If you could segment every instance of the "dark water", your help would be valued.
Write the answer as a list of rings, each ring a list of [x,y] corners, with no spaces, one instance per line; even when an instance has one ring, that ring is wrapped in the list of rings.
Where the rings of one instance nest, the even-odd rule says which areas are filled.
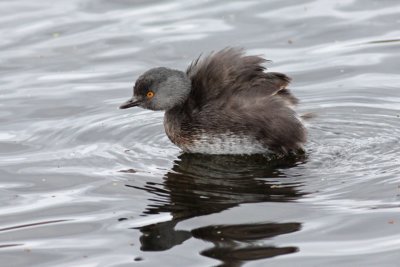
[[[62,1],[4,1],[0,2],[0,172],[0,261],[2,266],[400,266],[400,5],[398,1],[332,1],[328,0],[246,1],[103,1],[84,0]],[[294,79],[291,88],[302,101],[299,112],[315,112],[319,116],[308,124],[309,140],[305,157],[280,160],[268,160],[262,157],[213,157],[182,154],[165,136],[162,121],[163,114],[137,109],[118,111],[117,106],[128,98],[135,78],[146,69],[161,65],[183,69],[202,52],[220,49],[226,46],[244,46],[249,53],[263,54],[274,62],[269,69],[286,73]]]

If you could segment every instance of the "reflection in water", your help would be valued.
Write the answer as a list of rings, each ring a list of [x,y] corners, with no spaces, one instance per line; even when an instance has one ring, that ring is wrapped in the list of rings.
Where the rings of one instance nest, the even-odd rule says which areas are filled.
[[[305,156],[287,158],[283,159],[268,159],[263,156],[247,156],[243,157],[231,156],[217,156],[186,154],[182,154],[175,163],[171,171],[166,174],[162,184],[147,183],[144,188],[128,185],[126,186],[142,189],[155,195],[153,202],[143,214],[171,213],[173,220],[149,225],[139,228],[143,234],[140,239],[142,251],[160,251],[169,249],[192,237],[212,242],[214,247],[202,252],[203,255],[221,260],[228,266],[240,266],[241,262],[290,253],[297,251],[297,247],[287,247],[281,248],[259,245],[264,239],[299,230],[301,225],[295,222],[278,224],[274,223],[256,224],[210,226],[188,231],[174,229],[178,222],[194,217],[220,212],[229,208],[245,203],[271,202],[275,201],[282,202],[292,201],[306,194],[296,190],[301,185],[289,181],[282,172],[283,169],[293,167],[305,161]]]
[[[301,227],[301,223],[266,223],[264,224],[249,224],[209,226],[193,230],[192,233],[194,237],[214,243],[214,247],[201,252],[201,254],[210,257],[221,260],[224,264],[220,266],[241,266],[243,261],[247,261],[261,259],[291,253],[298,251],[297,247],[281,247],[265,246],[258,244],[261,240],[279,235],[298,231]]]

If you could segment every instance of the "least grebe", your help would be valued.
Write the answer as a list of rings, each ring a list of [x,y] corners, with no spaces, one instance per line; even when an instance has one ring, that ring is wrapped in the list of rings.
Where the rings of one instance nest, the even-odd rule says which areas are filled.
[[[123,109],[137,106],[152,110],[165,110],[164,125],[166,133],[170,140],[185,152],[211,154],[263,154],[272,152],[281,155],[303,151],[303,145],[306,140],[306,130],[299,115],[292,109],[298,102],[297,98],[286,88],[290,81],[289,77],[284,74],[273,72],[266,72],[262,64],[267,61],[259,56],[246,56],[241,48],[228,48],[194,60],[185,72],[163,67],[154,68],[147,71],[138,78],[134,87],[133,98],[119,107]]]

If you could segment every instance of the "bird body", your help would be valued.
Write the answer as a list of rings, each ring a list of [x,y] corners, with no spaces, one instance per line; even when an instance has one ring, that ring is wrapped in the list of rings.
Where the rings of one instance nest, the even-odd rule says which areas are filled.
[[[138,106],[155,110],[165,110],[164,125],[166,133],[170,140],[185,152],[209,154],[251,154],[270,153],[287,154],[293,152],[301,151],[306,140],[306,131],[300,118],[293,108],[299,102],[286,87],[291,79],[282,73],[266,72],[262,65],[266,60],[259,56],[246,56],[241,49],[227,48],[203,58],[199,58],[190,65],[185,73],[180,71],[163,68],[152,69],[143,74],[136,82],[134,90],[134,98],[121,106],[123,108]]]

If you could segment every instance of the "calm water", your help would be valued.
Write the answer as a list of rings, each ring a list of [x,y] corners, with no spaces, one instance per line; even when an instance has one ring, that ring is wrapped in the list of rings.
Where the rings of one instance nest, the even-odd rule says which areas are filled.
[[[0,266],[326,266],[400,266],[400,5],[398,1],[303,0],[269,1],[132,1],[124,0],[20,1],[2,0],[0,4],[0,207]],[[117,110],[118,105],[128,98],[135,78],[146,69],[160,65],[183,69],[202,52],[220,49],[226,46],[244,46],[250,53],[262,54],[275,62],[269,66],[272,71],[285,72],[294,79],[291,88],[302,101],[298,111],[315,113],[319,116],[308,124],[309,140],[305,157],[270,161],[262,157],[217,157],[182,154],[166,137],[162,123],[163,113],[137,109]]]

